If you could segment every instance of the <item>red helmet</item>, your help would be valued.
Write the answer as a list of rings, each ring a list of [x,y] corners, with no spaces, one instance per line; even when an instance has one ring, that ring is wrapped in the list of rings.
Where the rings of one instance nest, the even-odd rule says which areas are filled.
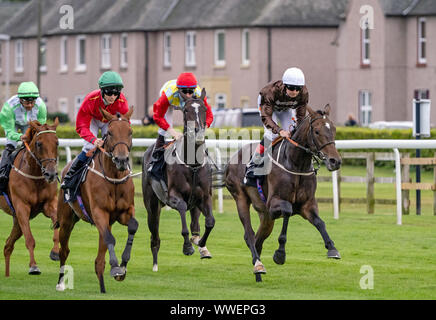
[[[178,88],[196,88],[197,86],[197,81],[193,73],[181,73],[177,79],[177,81],[176,83]]]

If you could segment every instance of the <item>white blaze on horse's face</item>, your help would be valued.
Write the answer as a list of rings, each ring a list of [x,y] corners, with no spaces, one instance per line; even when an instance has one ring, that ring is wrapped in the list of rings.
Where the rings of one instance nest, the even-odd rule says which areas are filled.
[[[331,128],[330,129],[330,125],[331,124],[327,123],[325,125],[327,128],[328,129],[330,130]]]
[[[199,114],[199,110],[200,104],[199,104],[195,102],[192,105],[192,107],[194,107],[196,115],[198,125],[200,125]]]

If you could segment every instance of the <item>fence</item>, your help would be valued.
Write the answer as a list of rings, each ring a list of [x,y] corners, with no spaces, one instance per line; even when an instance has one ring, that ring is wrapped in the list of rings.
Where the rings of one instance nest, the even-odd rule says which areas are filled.
[[[436,149],[436,140],[336,140],[336,148],[340,150],[353,149],[391,149],[394,151],[395,165],[396,202],[397,206],[396,214],[398,226],[402,224],[402,199],[401,162],[399,149]],[[238,149],[247,144],[259,142],[254,140],[207,140],[206,144],[208,148],[218,150],[222,153],[223,150]],[[334,218],[339,219],[339,205],[338,176],[337,171],[332,171],[333,204]],[[71,147],[81,147],[84,141],[80,139],[59,139],[59,147],[66,148],[67,155],[67,159],[71,159]],[[141,139],[137,138],[133,140],[133,147],[150,147],[155,141],[155,139]],[[5,144],[6,138],[0,138],[0,144]]]

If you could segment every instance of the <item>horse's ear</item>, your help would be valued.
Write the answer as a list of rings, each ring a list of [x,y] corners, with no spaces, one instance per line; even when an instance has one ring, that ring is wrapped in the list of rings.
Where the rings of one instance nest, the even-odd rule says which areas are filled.
[[[331,108],[330,104],[327,104],[324,108],[324,113],[328,116],[330,114]]]
[[[113,115],[108,112],[104,110],[100,107],[99,108],[99,109],[104,119],[108,120],[109,121],[113,119]]]
[[[126,114],[124,114],[124,117],[128,119],[126,120],[130,120],[132,114],[134,110],[134,106],[131,106]]]
[[[203,100],[204,100],[206,96],[206,91],[204,87],[201,92],[201,96],[200,99]]]
[[[60,118],[56,117],[54,122],[53,125],[55,129],[59,124],[59,119]]]

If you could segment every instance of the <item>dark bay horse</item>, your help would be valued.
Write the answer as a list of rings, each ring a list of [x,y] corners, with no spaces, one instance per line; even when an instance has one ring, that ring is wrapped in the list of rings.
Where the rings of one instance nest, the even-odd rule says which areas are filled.
[[[313,157],[323,160],[328,170],[333,171],[339,169],[341,163],[341,159],[334,142],[336,131],[334,124],[328,118],[331,106],[327,105],[324,110],[315,112],[309,107],[307,108],[308,114],[300,123],[289,141],[284,139],[273,148],[272,152],[265,151],[265,163],[269,162],[271,170],[265,179],[262,186],[264,200],[262,200],[258,189],[242,184],[245,172],[245,165],[242,160],[244,153],[251,153],[252,145],[247,145],[234,155],[226,169],[225,176],[225,184],[236,202],[239,217],[244,227],[244,239],[252,254],[252,261],[257,281],[261,281],[261,277],[266,271],[260,259],[263,242],[272,232],[275,219],[283,217],[283,226],[279,238],[279,247],[273,257],[276,264],[283,264],[286,258],[285,247],[288,222],[291,215],[299,214],[317,228],[324,241],[328,258],[341,258],[328,234],[324,223],[319,216],[315,193],[317,185],[316,175],[312,162]],[[250,218],[250,205],[259,213],[260,223],[256,235],[253,230]]]
[[[5,273],[7,278],[10,274],[10,257],[14,249],[15,242],[24,234],[25,243],[30,255],[29,274],[36,275],[41,274],[34,257],[35,240],[31,232],[29,220],[34,218],[41,212],[52,220],[53,225],[56,221],[57,203],[57,173],[58,139],[56,135],[56,128],[59,123],[57,117],[53,125],[46,124],[42,125],[37,120],[29,122],[29,127],[22,139],[26,147],[21,149],[16,156],[10,173],[7,196],[10,200],[9,204],[4,196],[0,197],[0,208],[13,217],[13,227],[4,247],[5,265]],[[58,260],[59,244],[58,233],[55,229],[53,238],[54,244],[50,257],[54,260]]]
[[[152,152],[154,145],[145,152],[143,159],[142,181],[143,199],[148,215],[148,226],[151,233],[151,249],[153,257],[153,271],[158,271],[158,253],[160,246],[159,227],[160,213],[162,206],[167,205],[176,210],[180,213],[182,228],[182,235],[184,239],[183,250],[184,255],[192,255],[194,250],[190,242],[188,229],[186,221],[186,212],[190,209],[191,217],[191,223],[190,227],[192,236],[191,242],[198,246],[201,259],[212,257],[206,246],[206,242],[215,222],[212,212],[211,168],[207,160],[207,152],[205,144],[206,114],[206,108],[204,101],[206,93],[203,88],[201,98],[192,97],[188,99],[185,95],[181,93],[186,102],[183,110],[184,122],[184,137],[169,147],[165,153],[166,166],[165,170],[168,181],[167,190],[167,199],[162,201],[158,197],[154,191],[152,184],[157,182],[147,175]],[[205,217],[205,231],[200,240],[200,228],[199,221],[200,211]]]
[[[126,267],[129,260],[134,236],[138,227],[138,223],[134,216],[134,186],[129,167],[129,156],[132,143],[132,130],[129,120],[133,111],[132,107],[125,115],[112,115],[104,110],[100,109],[104,119],[108,121],[108,130],[104,140],[104,149],[97,149],[92,162],[88,168],[86,179],[80,186],[80,195],[74,202],[64,203],[64,190],[60,188],[58,204],[58,220],[60,247],[60,271],[59,280],[56,288],[59,292],[65,290],[64,273],[64,266],[70,251],[68,245],[69,239],[75,223],[80,219],[95,225],[99,233],[99,245],[98,254],[95,261],[95,270],[100,286],[100,293],[106,293],[103,275],[105,267],[105,254],[108,249],[110,258],[109,262],[111,267],[110,275],[118,281],[124,280],[126,273]],[[122,257],[120,266],[114,250],[115,239],[111,232],[112,225],[117,221],[128,228],[128,239]],[[63,177],[71,164],[70,164],[62,172]]]

